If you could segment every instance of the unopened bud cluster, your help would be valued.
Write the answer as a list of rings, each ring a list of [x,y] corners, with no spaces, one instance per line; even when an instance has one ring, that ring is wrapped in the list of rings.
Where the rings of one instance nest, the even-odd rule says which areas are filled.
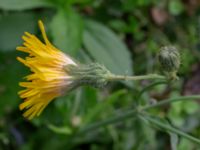
[[[161,48],[158,54],[158,57],[159,63],[161,67],[161,68],[165,74],[167,74],[168,77],[174,79],[178,78],[177,77],[176,75],[178,70],[180,66],[180,55],[178,50],[173,46],[165,46]]]

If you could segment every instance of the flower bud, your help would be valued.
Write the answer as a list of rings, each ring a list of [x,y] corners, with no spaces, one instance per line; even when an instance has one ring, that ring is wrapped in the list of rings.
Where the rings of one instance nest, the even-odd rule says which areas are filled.
[[[168,77],[172,79],[176,79],[177,78],[176,74],[180,66],[180,56],[179,51],[175,48],[177,47],[171,46],[165,46],[161,48],[158,55],[158,60],[161,67],[163,71]]]

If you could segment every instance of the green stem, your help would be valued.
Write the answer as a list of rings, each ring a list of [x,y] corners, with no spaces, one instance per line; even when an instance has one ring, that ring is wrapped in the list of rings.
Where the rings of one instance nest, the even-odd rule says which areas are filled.
[[[85,133],[90,131],[93,130],[97,129],[97,128],[111,124],[113,124],[119,122],[120,122],[129,118],[133,117],[133,115],[137,113],[137,111],[135,108],[134,110],[130,110],[126,112],[123,113],[123,114],[116,116],[115,116],[111,118],[100,121],[87,126],[84,128],[80,129],[79,133]]]
[[[157,81],[153,83],[152,83],[149,85],[145,87],[140,91],[142,92],[139,92],[138,96],[137,94],[137,98],[139,101],[143,93],[147,91],[153,87],[157,85],[163,84],[167,84],[167,81]]]
[[[160,102],[150,105],[145,106],[140,109],[141,110],[143,111],[146,110],[157,107],[168,104],[174,102],[180,101],[191,100],[191,99],[195,100],[199,100],[200,99],[200,95],[193,95],[189,96],[182,96],[174,98],[172,98],[160,101]]]
[[[166,81],[166,77],[161,75],[155,74],[147,74],[149,75],[145,75],[133,76],[119,75],[111,75],[107,77],[106,77],[108,81],[112,81],[125,80],[138,80],[153,79],[165,79]]]
[[[182,96],[175,98],[167,99],[159,102],[155,104],[150,105],[138,108],[139,109],[135,109],[127,111],[120,115],[115,116],[111,118],[100,121],[87,126],[87,127],[80,129],[79,133],[84,133],[98,128],[104,126],[111,124],[117,123],[125,120],[129,118],[131,118],[136,115],[139,110],[139,112],[144,111],[146,111],[150,109],[158,107],[164,105],[174,102],[184,100],[190,100],[192,99],[196,100],[200,99],[200,95],[193,95],[189,96]]]
[[[148,120],[147,121],[156,125],[159,127],[163,128],[164,129],[172,132],[177,134],[190,140],[197,143],[198,144],[200,144],[200,139],[194,137],[182,131],[172,127],[153,118],[146,115],[140,114],[142,115],[139,115],[140,118],[144,120]]]

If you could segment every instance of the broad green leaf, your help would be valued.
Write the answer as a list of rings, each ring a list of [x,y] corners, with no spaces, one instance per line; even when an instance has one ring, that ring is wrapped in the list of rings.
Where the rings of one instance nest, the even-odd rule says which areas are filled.
[[[7,10],[15,11],[18,10],[18,11],[31,9],[45,7],[51,7],[52,5],[51,3],[46,0],[1,0],[0,3],[0,9]]]
[[[98,102],[99,98],[98,95],[99,97],[98,92],[100,91],[96,89],[89,86],[84,86],[86,87],[82,87],[81,90],[81,94],[79,98],[81,102],[79,107],[81,108],[79,109],[81,114],[81,115],[85,115],[86,112],[92,108],[95,107]],[[77,90],[76,91],[77,93]]]
[[[133,73],[132,68],[132,63],[130,54],[127,48],[120,38],[117,35],[104,25],[94,21],[87,20],[85,23],[86,27],[84,33],[83,42],[84,40],[84,46],[91,56],[98,62],[104,65],[114,73],[118,74],[122,74],[126,75],[126,74],[130,75]]]
[[[179,126],[183,125],[184,121],[184,119],[181,115],[182,111],[182,103],[184,102],[175,102],[177,103],[173,103],[171,104],[171,108],[168,113],[168,116],[173,123],[174,124],[177,126]]]
[[[63,10],[59,10],[53,19],[50,26],[53,38],[54,43],[57,47],[61,49],[67,53],[73,56],[76,55],[77,51],[80,49],[81,45],[82,38],[83,24],[81,18],[76,12],[71,9],[66,10],[68,11]]]
[[[127,91],[125,90],[120,90],[116,92],[115,92],[109,96],[102,102],[97,104],[89,110],[89,111],[85,117],[85,123],[88,123],[89,122],[94,118],[101,112],[108,108],[109,106],[113,105],[114,101],[115,103],[117,99],[118,100],[119,97],[127,93]]]
[[[18,91],[22,89],[22,88],[19,87],[19,83],[25,75],[26,69],[26,67],[25,67],[16,60],[17,52],[8,52],[6,53],[0,52],[0,116],[4,114],[4,113],[8,111],[9,112],[16,108],[21,101],[17,93]]]
[[[16,46],[18,46],[22,44],[22,40],[21,38],[25,31],[27,31],[31,33],[35,33],[36,32],[37,20],[42,17],[42,14],[38,15],[38,13],[33,13],[29,12],[23,13],[25,12],[21,12],[19,13],[9,13],[1,16],[0,19],[0,51],[8,51],[15,50],[16,48]]]

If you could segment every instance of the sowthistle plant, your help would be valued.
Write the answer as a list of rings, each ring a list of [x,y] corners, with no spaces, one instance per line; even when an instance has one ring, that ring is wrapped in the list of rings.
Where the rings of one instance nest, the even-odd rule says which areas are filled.
[[[27,32],[22,37],[24,41],[23,46],[17,47],[17,50],[25,52],[29,54],[25,59],[18,57],[17,59],[25,65],[30,68],[33,73],[25,77],[26,82],[20,82],[20,86],[27,88],[19,92],[20,97],[25,101],[19,106],[20,110],[26,110],[23,115],[25,117],[28,119],[32,119],[36,116],[39,116],[46,106],[53,100],[57,97],[67,94],[70,91],[76,88],[84,85],[88,85],[97,88],[102,88],[106,86],[109,82],[113,82],[123,80],[150,80],[157,79],[167,81],[174,80],[178,79],[177,73],[180,66],[180,55],[178,50],[173,46],[168,46],[162,47],[158,53],[158,61],[164,75],[156,74],[151,74],[135,76],[116,75],[111,72],[104,66],[98,63],[82,64],[73,59],[69,55],[65,54],[51,44],[48,39],[42,21],[39,21],[39,26],[44,40],[43,44],[36,36],[31,34]],[[165,104],[180,100],[196,99],[200,98],[198,94],[197,96],[191,96],[174,99],[165,100],[155,104],[143,107],[129,111],[125,112],[119,116],[116,116],[103,121],[97,122],[84,128],[80,128],[80,134],[90,130],[95,129],[101,126],[113,123],[124,120],[131,117],[135,114],[146,111],[152,108],[158,107]],[[154,119],[153,121],[152,118],[146,117],[149,122],[153,122],[159,126],[160,125],[161,127],[174,132],[198,143],[200,143],[200,140],[194,138],[182,132],[165,125],[157,123]]]

